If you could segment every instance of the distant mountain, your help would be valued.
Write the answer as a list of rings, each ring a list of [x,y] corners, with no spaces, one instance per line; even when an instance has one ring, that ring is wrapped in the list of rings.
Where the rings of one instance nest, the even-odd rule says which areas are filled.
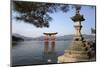
[[[19,37],[13,36],[12,37],[12,41],[23,41],[24,39]]]
[[[83,37],[86,39],[94,39],[95,37],[95,35],[89,35],[83,34]]]
[[[57,35],[56,40],[72,40],[74,36],[75,35],[65,35],[63,36],[58,36]],[[94,39],[96,37],[93,35],[89,35],[83,34],[83,37],[86,39]],[[44,40],[44,36],[39,36],[41,37],[33,38],[33,40],[39,40],[43,41]]]
[[[44,40],[44,36],[42,36],[34,38],[30,37],[26,37],[22,35],[18,34],[14,34],[12,35],[14,39],[14,37],[15,37],[25,40],[38,40],[43,41]],[[57,41],[62,40],[72,40],[74,36],[75,35],[65,35],[63,36],[56,36],[56,40],[59,40]],[[94,39],[95,37],[96,36],[92,35],[83,34],[83,37],[86,39]]]
[[[40,41],[44,40],[44,36],[40,36],[40,37],[33,38],[33,40],[42,40]]]
[[[57,36],[57,40],[62,40],[60,39],[65,40],[72,40],[75,35],[66,35],[58,37]],[[96,36],[92,35],[83,34],[82,37],[83,35],[84,39],[94,39],[95,37]]]
[[[21,38],[21,39],[26,40],[32,40],[34,38],[24,36],[19,34],[15,34],[17,33],[11,35],[14,37]]]

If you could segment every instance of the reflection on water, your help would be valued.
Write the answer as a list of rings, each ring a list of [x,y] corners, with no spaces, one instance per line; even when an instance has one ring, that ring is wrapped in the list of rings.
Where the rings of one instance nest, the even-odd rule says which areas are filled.
[[[55,42],[52,42],[51,47],[51,52],[55,52]]]
[[[50,42],[45,42],[44,45],[44,53],[51,53],[55,52],[55,42],[51,42],[51,44],[48,43]]]
[[[71,41],[63,41],[49,42],[45,42],[45,43],[42,41],[23,41],[25,42],[20,42],[16,45],[12,47],[12,64],[15,65],[27,65],[34,64],[32,65],[41,64],[56,63],[57,63],[57,57],[63,54],[65,49],[67,48],[70,42]]]
[[[57,56],[55,50],[55,42],[51,42],[51,44],[48,43],[50,42],[45,42],[44,45],[44,53],[43,58],[45,62],[50,63],[57,63]]]

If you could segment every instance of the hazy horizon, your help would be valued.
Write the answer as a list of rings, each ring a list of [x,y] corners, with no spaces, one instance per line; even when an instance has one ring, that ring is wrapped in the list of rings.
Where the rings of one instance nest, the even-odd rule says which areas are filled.
[[[38,37],[33,37],[25,36],[20,34],[14,33],[11,34],[13,35],[17,35],[15,34],[22,36],[32,38],[36,38],[45,36],[46,35],[36,36]],[[56,37],[66,36],[70,36],[70,35],[74,36],[74,34],[68,34],[66,35],[58,35],[60,36],[56,35],[54,36]],[[81,34],[84,35],[93,35],[94,37],[94,34]]]

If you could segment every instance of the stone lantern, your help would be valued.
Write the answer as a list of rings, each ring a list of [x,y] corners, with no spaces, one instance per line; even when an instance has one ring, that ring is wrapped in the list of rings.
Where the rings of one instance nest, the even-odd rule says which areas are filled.
[[[71,18],[74,23],[75,31],[75,35],[74,40],[77,41],[82,41],[83,39],[81,32],[81,28],[82,28],[81,22],[85,20],[83,15],[80,15],[80,10],[78,9],[76,9],[76,13],[75,16],[71,17]]]
[[[69,48],[66,49],[64,55],[58,57],[58,63],[72,62],[76,62],[85,61],[89,61],[89,57],[87,51],[86,52],[86,47],[83,45],[85,45],[84,41],[86,41],[82,39],[84,39],[82,36],[81,32],[82,24],[81,26],[82,21],[84,21],[85,20],[83,15],[80,14],[80,8],[76,8],[76,13],[72,18],[71,16],[71,20],[74,22],[75,32],[75,36],[73,38],[72,42],[70,44]]]

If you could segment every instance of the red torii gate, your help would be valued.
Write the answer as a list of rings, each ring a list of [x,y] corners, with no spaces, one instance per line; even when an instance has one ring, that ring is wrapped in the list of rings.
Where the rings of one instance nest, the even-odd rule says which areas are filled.
[[[54,52],[55,44],[55,35],[58,33],[56,32],[54,33],[42,33],[45,35],[44,40],[45,47],[44,48],[44,52],[49,53],[47,52],[53,52]],[[49,50],[49,42],[51,42],[51,47],[50,51]]]

